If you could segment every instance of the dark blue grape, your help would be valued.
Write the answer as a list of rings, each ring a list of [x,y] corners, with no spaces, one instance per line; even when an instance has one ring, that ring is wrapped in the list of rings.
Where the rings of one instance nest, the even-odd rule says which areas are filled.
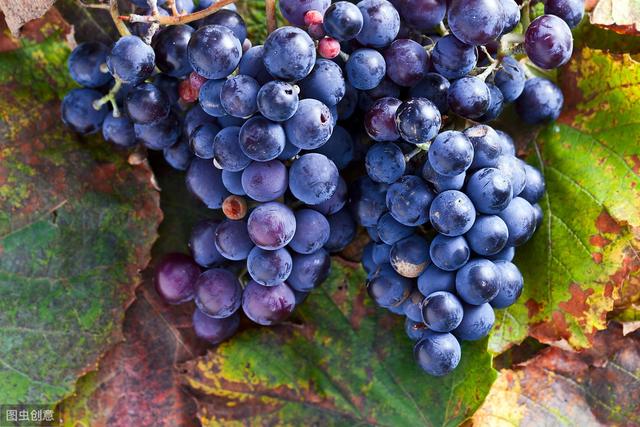
[[[419,321],[413,321],[408,316],[405,320],[405,332],[409,338],[413,341],[418,341],[424,338],[426,333],[428,329],[421,320]]]
[[[226,9],[222,9],[203,19],[203,25],[218,25],[223,26],[231,30],[236,38],[242,43],[247,37],[247,30],[246,25],[243,19],[236,11]]]
[[[323,26],[325,31],[329,36],[334,38],[339,41],[346,41],[354,39],[360,32],[363,27],[363,18],[362,14],[357,6],[347,1],[338,1],[328,7],[324,14]]]
[[[311,205],[318,204],[330,199],[336,191],[338,184],[339,174],[335,164],[324,155],[316,153],[310,153],[302,156],[294,161],[290,167],[289,174],[289,187],[292,193],[296,198],[304,203]]]
[[[190,142],[190,146],[194,154],[199,157],[205,159],[212,159],[214,156],[214,141],[217,135],[220,131],[220,127],[214,124],[208,123],[197,128],[191,133]]]
[[[476,220],[473,226],[466,234],[466,240],[473,251],[478,254],[484,256],[497,255],[505,246],[508,239],[508,230],[507,226],[501,218],[495,215],[479,215]]]
[[[398,108],[396,112],[396,123],[398,131],[402,138],[406,141],[413,144],[423,144],[428,142],[435,138],[440,130],[441,122],[441,116],[437,107],[430,101],[425,98],[414,98],[402,103]]]
[[[287,141],[283,150],[277,158],[279,160],[283,161],[292,159],[297,155],[300,153],[301,149],[292,144],[288,141]]]
[[[334,162],[334,163],[339,170],[345,169],[353,159],[354,155],[354,145],[350,134],[341,126],[336,126],[333,130],[332,135],[326,143],[313,151],[324,155]]]
[[[425,297],[415,288],[411,293],[407,299],[403,304],[404,314],[412,321],[418,322],[422,322],[422,303]]]
[[[507,207],[511,201],[513,193],[510,181],[500,170],[493,168],[482,168],[472,175],[467,184],[467,193],[469,197],[473,202],[475,207],[479,212],[487,214],[497,214]]]
[[[231,116],[243,118],[249,117],[258,111],[257,102],[257,96],[260,86],[256,80],[249,76],[245,75],[238,75],[226,80],[221,89],[220,94],[220,101],[225,111]]]
[[[391,184],[398,180],[404,174],[406,165],[404,155],[402,151],[396,144],[388,142],[381,142],[372,146],[367,153],[365,161],[365,166],[368,174],[374,181]]]
[[[395,83],[401,86],[410,87],[415,85],[423,79],[428,70],[429,57],[423,46],[413,40],[407,39],[397,39],[385,50],[384,55],[387,76]]]
[[[318,204],[313,205],[314,210],[320,212],[325,215],[330,215],[335,213],[342,209],[345,205],[347,201],[348,197],[348,188],[346,183],[342,177],[339,177],[338,185],[334,194],[327,200]]]
[[[248,75],[254,78],[262,85],[274,79],[273,78],[266,69],[263,59],[264,53],[264,47],[261,45],[257,45],[252,47],[244,53],[240,61],[238,68],[239,74]]]
[[[193,69],[200,75],[209,79],[221,79],[226,77],[232,73],[238,65],[242,54],[242,48],[241,43],[230,29],[219,25],[207,25],[200,28],[192,34],[188,46],[188,59]]]
[[[357,41],[363,45],[378,48],[388,46],[396,37],[400,28],[400,17],[398,12],[392,4],[385,0],[363,0],[356,4],[363,17],[363,25],[362,29],[356,37]]]
[[[429,251],[429,244],[425,239],[418,235],[414,235],[401,240],[393,244],[390,253],[390,262],[395,271],[403,277],[414,278],[418,277],[426,268],[429,264],[430,260]]]
[[[265,161],[272,160],[278,157],[284,148],[286,140],[285,132],[281,125],[277,123],[269,121],[263,117],[257,116],[246,121],[240,130],[239,137],[239,144],[242,151],[249,158],[256,161]]]
[[[255,247],[249,253],[247,260],[247,270],[252,279],[263,286],[276,286],[285,281],[291,273],[293,264],[291,256],[287,250],[282,248],[273,251],[269,251]]]
[[[471,165],[474,158],[474,148],[471,142],[464,133],[457,131],[444,131],[437,136],[429,148],[428,153],[428,159],[435,172],[442,175],[453,177],[464,173]]]
[[[289,83],[278,81],[272,81],[263,85],[260,89],[257,96],[257,106],[261,114],[268,119],[275,121],[285,121],[292,117],[298,108],[299,100],[297,89]]]
[[[524,166],[526,177],[526,183],[524,188],[520,195],[523,198],[532,204],[537,203],[545,192],[545,182],[544,178],[539,170],[528,164],[524,164]]]
[[[114,144],[119,147],[127,148],[136,145],[137,143],[135,135],[133,122],[125,115],[121,115],[117,118],[111,114],[107,114],[102,124],[102,135],[105,140]]]
[[[346,87],[345,82],[341,68],[335,62],[325,59],[317,59],[315,66],[309,75],[302,80],[299,84],[303,96],[307,98],[313,98],[323,103],[328,106],[336,105],[343,97],[346,91]]]
[[[194,12],[195,8],[194,0],[175,0],[176,9],[177,9],[180,14],[189,14],[193,12]]]
[[[423,322],[432,330],[438,332],[449,332],[455,329],[461,323],[463,316],[463,307],[461,302],[454,294],[444,291],[438,291],[427,296],[424,300],[421,307]]]
[[[454,271],[459,269],[469,260],[471,253],[469,246],[463,236],[449,237],[439,234],[432,240],[430,247],[430,256],[432,263],[442,270],[449,271]]]
[[[323,247],[330,252],[337,252],[341,251],[352,241],[356,234],[357,230],[357,226],[351,215],[347,209],[343,209],[338,212],[327,217],[330,227],[329,238]]]
[[[462,42],[452,35],[446,35],[437,41],[431,56],[431,60],[434,70],[446,78],[452,80],[466,76],[469,72],[475,68],[477,61],[477,52],[476,47],[466,44]]]
[[[242,298],[242,307],[245,315],[254,322],[261,325],[267,326],[279,323],[288,318],[295,306],[295,296],[290,288],[284,283],[274,286],[262,286],[254,281],[250,281],[245,288]]]
[[[301,27],[305,25],[304,16],[307,12],[312,10],[324,13],[331,4],[331,0],[281,0],[279,3],[279,7],[282,14],[291,24]]]
[[[223,201],[229,194],[224,187],[221,177],[221,171],[214,166],[212,162],[204,159],[194,158],[190,165],[186,175],[186,182],[188,190],[205,204],[209,209],[217,209],[221,208]]]
[[[213,345],[218,344],[233,336],[238,329],[240,322],[240,316],[236,313],[226,318],[218,319],[209,316],[203,313],[200,309],[196,308],[193,315],[192,322],[194,331],[197,336]]]
[[[355,112],[357,108],[358,104],[358,92],[349,82],[345,82],[345,94],[341,101],[337,104],[338,118],[341,120],[345,120],[351,117]]]
[[[496,168],[511,182],[513,197],[517,196],[524,190],[526,183],[526,172],[524,167],[525,163],[516,157],[503,155],[498,158],[496,162]]]
[[[373,251],[374,241],[368,243],[364,247],[361,260],[362,265],[367,275],[371,275],[378,268],[378,264],[374,262],[372,255],[373,255]]]
[[[505,248],[496,254],[495,255],[487,256],[487,258],[493,261],[503,260],[508,261],[512,261],[515,255],[515,248],[512,246],[506,246]]]
[[[287,282],[293,289],[302,292],[309,292],[326,280],[330,273],[331,259],[327,251],[323,249],[319,249],[314,252],[307,254],[293,254],[293,268]]]
[[[230,193],[235,195],[242,196],[246,194],[242,186],[241,180],[242,172],[234,172],[226,170],[222,170],[222,180],[225,187]]]
[[[153,150],[162,150],[171,146],[178,141],[181,134],[180,122],[175,113],[170,113],[168,117],[161,121],[149,124],[134,124],[134,131],[137,142],[142,144],[146,147]]]
[[[426,296],[438,291],[455,292],[455,272],[449,272],[440,269],[433,264],[430,264],[418,278],[417,283],[418,288],[422,295]]]
[[[448,99],[448,103],[451,110],[458,115],[465,118],[474,119],[478,118],[485,114],[489,107],[491,98],[489,89],[483,80],[477,77],[464,77],[453,82],[449,88]]]
[[[448,110],[448,92],[450,85],[449,81],[444,77],[437,73],[427,73],[422,80],[410,89],[410,95],[414,98],[425,98],[431,101],[437,107],[441,114],[445,114]]]
[[[180,80],[174,77],[164,74],[160,73],[154,77],[153,84],[163,91],[169,100],[170,104],[179,108],[183,109],[179,103],[180,98],[179,89]]]
[[[501,277],[500,272],[496,266],[491,261],[484,259],[475,259],[470,261],[456,273],[456,289],[458,294],[466,303],[474,305],[480,305],[490,301],[499,293]]]
[[[447,4],[446,0],[395,0],[394,4],[405,22],[411,27],[422,32],[433,29],[442,21],[445,15]]]
[[[192,229],[189,241],[189,248],[195,262],[204,267],[220,266],[225,263],[225,258],[220,254],[215,245],[215,240],[216,230],[221,221],[211,219],[209,220],[203,220],[197,223]]]
[[[107,105],[103,105],[99,110],[94,109],[93,104],[102,97],[100,92],[90,89],[71,89],[65,96],[62,102],[61,111],[62,121],[74,131],[83,134],[91,134],[97,132],[101,127],[108,113]]]
[[[429,215],[432,226],[440,233],[450,237],[462,235],[467,232],[472,226],[475,220],[476,211],[472,202],[464,193],[454,190],[447,190],[437,195],[431,204]]]
[[[386,72],[386,64],[384,58],[380,53],[373,49],[362,48],[355,51],[350,55],[345,67],[347,76],[349,82],[355,89],[366,90],[372,89],[379,85],[382,81]]]
[[[425,161],[421,171],[422,178],[426,181],[431,184],[436,193],[439,193],[448,190],[458,190],[462,189],[466,177],[465,173],[450,177],[438,174],[433,168],[429,161]]]
[[[562,92],[553,82],[542,78],[533,78],[526,81],[523,92],[516,101],[516,110],[524,122],[531,124],[538,124],[556,120],[559,116],[563,107],[564,99]]]
[[[553,15],[543,15],[532,21],[525,33],[525,37],[524,46],[528,57],[534,64],[544,69],[550,69],[557,68],[567,63],[571,57],[573,50],[573,38],[571,30],[565,21],[558,17]]]
[[[386,197],[386,204],[392,216],[399,222],[405,225],[412,226],[416,226],[424,224],[429,220],[429,208],[434,198],[433,194],[422,179],[416,176],[409,175],[401,178],[395,183],[389,186]]]
[[[109,51],[108,47],[99,42],[86,42],[78,45],[71,53],[67,62],[69,73],[73,80],[82,86],[92,88],[103,86],[110,82],[112,78],[111,74],[102,66],[106,63]]]
[[[381,217],[376,226],[377,234],[379,236],[380,240],[389,245],[392,245],[397,242],[412,235],[415,231],[415,227],[407,226],[396,221],[391,214],[387,213]]]
[[[501,66],[495,74],[494,81],[495,85],[499,88],[503,96],[505,102],[509,103],[515,101],[521,94],[525,86],[526,76],[523,68],[517,60],[510,56],[502,58]]]
[[[277,160],[272,160],[265,162],[252,162],[242,173],[242,187],[247,196],[256,201],[261,202],[265,202],[274,200],[284,195],[288,185],[287,167],[281,162]]]
[[[506,224],[509,232],[509,237],[507,245],[512,246],[519,246],[527,242],[532,236],[536,227],[536,216],[535,211],[529,202],[520,197],[515,197],[503,211],[498,214]]]
[[[490,102],[486,112],[477,120],[484,123],[493,121],[497,119],[501,114],[503,110],[504,106],[504,98],[501,91],[496,85],[490,83],[486,83],[490,93]]]
[[[155,54],[155,62],[158,68],[164,73],[174,77],[182,77],[187,75],[192,69],[187,57],[187,46],[194,30],[190,25],[177,25],[167,27],[158,33],[154,38],[152,44]]]
[[[289,243],[289,247],[298,253],[303,254],[310,254],[322,248],[329,239],[330,231],[330,227],[329,222],[323,214],[311,209],[302,209],[295,212],[296,224],[296,232],[293,238]]]
[[[203,272],[198,278],[195,284],[195,302],[198,308],[205,314],[211,317],[218,318],[224,318],[228,317],[237,311],[241,304],[242,292],[242,288],[237,278],[230,271],[223,269],[215,268]]]
[[[494,262],[501,275],[500,288],[498,295],[491,301],[491,305],[495,308],[505,308],[513,305],[522,293],[524,282],[523,276],[514,264],[506,260],[499,260]]]
[[[318,148],[327,142],[331,136],[333,129],[331,113],[328,107],[320,101],[313,99],[304,99],[299,102],[297,110],[293,116],[288,120],[284,124],[287,140],[296,146],[302,149],[311,150]]]
[[[167,118],[171,108],[167,95],[157,87],[152,84],[146,83],[142,83],[129,92],[126,97],[124,105],[127,112],[132,121],[138,124],[146,124],[157,123]]]
[[[123,36],[116,42],[107,59],[107,64],[110,74],[125,83],[136,85],[152,75],[155,65],[155,54],[152,48],[140,38],[135,36]]]
[[[532,206],[534,210],[534,214],[536,223],[536,229],[540,227],[542,223],[544,216],[541,206],[537,203]]]
[[[184,254],[178,253],[173,253],[165,256],[156,267],[155,272],[154,282],[156,290],[163,300],[171,304],[179,304],[193,299],[195,292],[195,284],[201,272],[199,267],[192,258]]]
[[[276,78],[288,81],[293,81],[300,80],[307,76],[311,71],[315,63],[316,57],[316,52],[314,42],[308,34],[299,28],[285,26],[277,29],[268,36],[264,45],[264,63],[269,73]]]
[[[216,165],[226,171],[237,172],[244,170],[252,161],[243,152],[239,144],[240,127],[226,127],[216,134],[213,140],[213,157]]]
[[[377,183],[365,176],[356,180],[352,186],[350,193],[351,195],[352,211],[359,224],[365,227],[375,226],[380,218],[387,210],[386,197],[388,186],[384,184]]]
[[[207,123],[218,124],[217,120],[213,117],[205,112],[199,104],[197,104],[187,111],[186,115],[184,116],[183,123],[183,128],[184,134],[188,139],[192,132],[197,128]]]
[[[390,261],[390,257],[391,245],[383,243],[378,243],[373,246],[372,251],[372,258],[376,264],[380,265],[384,264],[388,264]]]
[[[488,335],[492,328],[495,321],[495,314],[491,305],[487,303],[479,305],[464,304],[464,316],[461,323],[452,333],[460,340],[472,341],[481,339]]]
[[[401,305],[407,299],[411,292],[413,285],[411,280],[399,275],[387,264],[381,267],[379,271],[371,278],[367,284],[367,289],[370,296],[379,306],[387,308]]]
[[[500,0],[452,0],[448,10],[447,21],[451,31],[457,38],[466,43],[472,45],[485,45],[496,39],[501,35],[505,25],[505,18],[502,6]]]
[[[565,21],[570,28],[573,28],[577,26],[583,18],[585,9],[585,0],[546,0],[544,10],[545,14],[555,15]]]
[[[236,221],[226,219],[216,228],[215,237],[215,246],[219,253],[225,258],[234,261],[238,261],[246,259],[254,245],[249,236],[247,229],[247,222],[243,220]]]
[[[164,149],[163,154],[166,162],[173,168],[177,170],[183,171],[187,170],[194,156],[190,148],[187,140],[184,137],[179,139],[176,143],[171,146]]]
[[[459,363],[461,356],[461,351],[459,343],[453,335],[449,333],[438,333],[429,330],[424,333],[422,339],[418,342],[414,348],[414,357],[417,363],[424,371],[433,376],[443,376],[454,370]]]
[[[260,248],[268,250],[274,250],[279,249],[287,245],[292,239],[296,230],[296,222],[295,217],[291,209],[279,202],[269,202],[258,206],[250,213],[247,223],[247,228],[249,236],[254,243]]]
[[[501,130],[496,129],[496,131],[500,137],[500,141],[501,149],[502,154],[506,156],[511,156],[515,157],[516,153],[515,144],[512,138],[505,132]]]
[[[397,109],[402,103],[399,99],[391,97],[384,97],[375,101],[366,113],[364,119],[364,126],[367,133],[374,141],[395,141],[399,139],[400,135],[396,127],[395,116]]]
[[[209,80],[201,86],[199,93],[199,105],[208,115],[216,117],[221,117],[227,114],[225,109],[223,108],[220,96],[222,88],[226,80]]]

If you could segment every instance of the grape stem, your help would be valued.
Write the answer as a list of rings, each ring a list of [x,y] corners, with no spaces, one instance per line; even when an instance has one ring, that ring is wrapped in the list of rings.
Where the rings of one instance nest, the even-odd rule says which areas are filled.
[[[407,163],[415,156],[424,151],[428,151],[428,147],[425,149],[420,146],[424,145],[430,145],[430,143],[426,143],[428,144],[423,144],[417,145],[417,147],[409,153],[405,154],[404,158],[406,163]]]
[[[99,110],[104,105],[107,103],[111,103],[113,110],[113,117],[120,117],[120,112],[116,100],[116,94],[120,89],[122,85],[122,81],[115,77],[115,82],[113,86],[108,93],[101,98],[94,101],[92,106],[95,110]]]
[[[166,5],[170,10],[173,17],[174,16],[179,16],[180,14],[176,6],[175,0],[167,0]]]
[[[118,7],[118,0],[109,0],[109,8],[110,14],[115,25],[119,33],[122,37],[131,35],[130,31],[124,23],[119,18],[120,15]]]
[[[268,34],[272,33],[277,27],[276,13],[275,0],[265,0],[265,9],[267,29]]]
[[[174,16],[165,16],[143,15],[132,14],[118,17],[119,20],[134,23],[138,22],[143,23],[156,23],[160,25],[177,25],[186,24],[207,17],[225,6],[235,2],[235,0],[220,0],[207,8],[190,14]]]
[[[111,5],[99,3],[95,4],[85,3],[84,1],[80,0],[76,0],[76,3],[80,6],[86,8],[100,9],[109,10]]]
[[[525,0],[520,7],[521,11],[521,23],[523,28],[523,32],[525,32],[528,27],[530,23],[530,0]]]
[[[498,66],[500,63],[499,61],[495,61],[490,63],[490,65],[485,68],[482,73],[476,76],[478,78],[482,80],[483,81],[485,81]]]
[[[481,46],[481,50],[486,56],[490,63],[494,63],[498,62],[489,52],[486,47],[485,45]]]
[[[443,37],[449,34],[449,32],[445,25],[443,21],[442,20],[437,28],[437,30],[438,34]]]

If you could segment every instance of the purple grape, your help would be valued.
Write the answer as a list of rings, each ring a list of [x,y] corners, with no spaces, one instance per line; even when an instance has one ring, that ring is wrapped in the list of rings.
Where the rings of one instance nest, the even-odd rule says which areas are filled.
[[[220,266],[226,261],[216,248],[215,243],[216,230],[221,221],[213,219],[208,220],[203,220],[199,222],[193,227],[189,241],[189,248],[195,262],[204,267]]]
[[[300,292],[309,292],[318,286],[326,280],[330,272],[331,263],[331,259],[327,251],[322,248],[309,254],[293,254],[293,269],[287,281],[288,285],[293,289]]]
[[[247,224],[247,230],[250,238],[259,248],[270,250],[275,250],[286,246],[292,239],[296,230],[296,223],[295,216],[290,208],[279,202],[269,202],[256,207],[249,216]]]
[[[505,25],[504,12],[500,0],[452,0],[447,13],[447,20],[452,33],[459,39],[464,42],[471,45],[485,45],[496,39],[501,35]]]
[[[524,122],[531,124],[538,124],[556,120],[559,116],[563,107],[564,99],[562,92],[553,82],[542,78],[533,78],[526,81],[524,89],[521,95],[516,101],[516,110]]]
[[[234,220],[225,219],[216,229],[215,238],[215,247],[222,256],[229,260],[238,261],[246,259],[249,253],[254,246],[248,234],[247,227],[247,222],[243,220],[234,221]]]
[[[399,99],[390,97],[383,97],[374,102],[370,109],[366,112],[364,120],[364,126],[367,133],[374,141],[395,141],[401,137],[396,127],[395,116],[397,109],[403,103]]]
[[[565,21],[553,15],[543,15],[531,22],[525,34],[525,40],[524,44],[527,55],[534,64],[544,69],[550,69],[557,68],[567,63],[571,57],[573,49],[573,39],[571,30]]]
[[[329,239],[330,231],[330,224],[326,217],[321,213],[311,209],[302,209],[295,212],[296,224],[296,231],[292,240],[290,241],[289,246],[298,253],[303,254],[310,254],[322,248]]]
[[[287,319],[292,312],[295,306],[295,295],[285,282],[275,286],[266,287],[261,285],[254,281],[250,281],[245,288],[242,297],[242,309],[249,319],[258,324],[267,326],[279,323]]]
[[[195,284],[195,302],[198,308],[205,314],[211,317],[218,318],[225,318],[230,316],[237,311],[241,304],[242,292],[242,288],[239,281],[230,271],[223,269],[215,268],[203,272],[198,278]]]
[[[395,83],[401,86],[410,87],[415,85],[423,79],[428,70],[428,63],[429,57],[423,46],[413,40],[407,39],[397,39],[385,50],[384,55],[387,76]]]
[[[191,300],[195,294],[195,284],[201,272],[200,268],[191,257],[180,253],[172,253],[165,256],[157,266],[155,270],[155,287],[159,295],[167,302],[171,304],[177,304]]]
[[[235,334],[238,329],[240,322],[240,317],[237,312],[230,316],[225,318],[219,319],[211,317],[203,313],[200,309],[196,308],[194,312],[192,320],[194,331],[198,337],[214,345],[226,340]]]
[[[278,160],[272,160],[265,162],[252,162],[242,173],[242,187],[247,196],[258,202],[265,202],[274,200],[282,196],[288,188],[288,178],[286,166]]]
[[[292,25],[303,27],[305,25],[304,18],[306,12],[314,10],[323,14],[331,4],[331,0],[281,0],[279,3],[279,7],[282,14]]]
[[[554,15],[564,20],[571,29],[577,26],[583,18],[585,9],[585,0],[546,0],[544,10],[546,14]]]
[[[249,254],[247,261],[247,270],[252,279],[263,286],[275,286],[287,280],[292,270],[292,257],[286,249],[282,248],[273,251],[269,251],[254,247]]]
[[[186,182],[188,190],[192,193],[210,209],[217,209],[221,208],[223,201],[229,194],[222,182],[221,171],[214,166],[213,162],[198,158],[193,158],[186,175]]]
[[[291,166],[289,172],[289,187],[293,195],[299,200],[307,204],[312,205],[321,203],[330,199],[336,191],[339,180],[339,174],[335,164],[324,155],[316,153],[310,153],[302,156],[294,161]]]

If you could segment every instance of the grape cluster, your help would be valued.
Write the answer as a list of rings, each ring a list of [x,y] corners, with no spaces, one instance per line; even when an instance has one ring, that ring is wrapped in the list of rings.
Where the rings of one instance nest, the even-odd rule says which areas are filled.
[[[215,344],[231,336],[238,328],[241,313],[261,326],[281,322],[330,273],[330,253],[342,251],[355,237],[359,223],[371,238],[362,255],[369,293],[378,305],[406,317],[406,333],[416,342],[414,352],[418,364],[430,375],[444,375],[457,367],[461,354],[459,340],[477,340],[487,335],[495,320],[494,308],[511,306],[523,290],[523,277],[512,262],[516,248],[528,241],[543,219],[539,201],[546,187],[541,172],[517,158],[513,140],[495,124],[510,103],[524,123],[539,124],[555,120],[562,110],[564,96],[545,71],[566,64],[574,49],[571,31],[583,18],[584,0],[548,0],[534,8],[536,1],[490,0],[362,0],[357,2],[322,0],[279,0],[280,12],[291,23],[270,33],[263,45],[251,45],[243,19],[231,5],[190,24],[158,26],[156,17],[172,14],[155,0],[134,0],[140,11],[129,19],[131,34],[120,38],[111,48],[95,42],[78,45],[69,58],[69,74],[84,88],[71,90],[62,103],[62,119],[75,131],[86,134],[101,131],[105,139],[122,148],[140,147],[161,151],[171,167],[186,171],[186,188],[208,207],[223,212],[223,218],[205,220],[194,227],[189,244],[191,255],[170,254],[157,266],[156,289],[170,304],[195,300],[194,327],[198,335]],[[197,9],[190,0],[176,1],[177,9],[187,14]],[[215,8],[215,2],[200,0],[198,8]]]
[[[198,336],[215,344],[233,335],[240,324],[240,313],[259,325],[273,325],[286,319],[305,296],[329,276],[331,262],[330,253],[342,251],[356,235],[356,224],[346,206],[348,186],[339,173],[350,161],[353,144],[350,134],[337,124],[337,104],[345,94],[345,82],[340,68],[335,62],[316,57],[316,45],[307,32],[292,26],[279,28],[270,35],[264,45],[251,47],[243,18],[232,9],[222,9],[191,25],[168,26],[153,34],[148,44],[144,39],[151,26],[137,22],[131,29],[136,35],[122,36],[111,48],[96,42],[82,43],[72,53],[68,61],[70,76],[84,88],[69,91],[62,103],[62,120],[77,132],[88,134],[102,130],[103,138],[121,148],[140,147],[162,151],[169,165],[186,173],[186,188],[209,208],[223,212],[224,218],[203,220],[193,228],[189,243],[190,256],[176,253],[167,255],[157,266],[155,282],[159,294],[172,305],[194,300],[193,325]]]

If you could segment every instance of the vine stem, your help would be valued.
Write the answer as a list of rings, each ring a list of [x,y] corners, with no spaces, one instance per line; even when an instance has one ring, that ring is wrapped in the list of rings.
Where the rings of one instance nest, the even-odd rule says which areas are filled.
[[[485,81],[494,70],[498,67],[499,63],[499,61],[494,61],[496,62],[491,62],[481,74],[477,75],[477,79],[478,78],[482,80]]]
[[[142,15],[131,14],[126,16],[118,16],[118,20],[125,21],[133,23],[137,22],[146,23],[157,23],[160,25],[179,25],[189,23],[207,17],[225,6],[235,2],[235,0],[220,0],[207,8],[190,14],[174,16],[164,16]]]
[[[424,151],[425,151],[425,149],[418,146],[415,149],[408,153],[404,155],[405,162],[409,162],[413,157]]]
[[[268,34],[272,33],[277,28],[275,0],[265,0],[265,9],[267,29]]]
[[[118,0],[109,0],[109,11],[116,28],[121,36],[127,36],[131,35],[130,31],[124,23],[119,18],[120,15],[118,7]]]
[[[107,103],[111,103],[113,110],[113,117],[120,117],[120,112],[115,97],[117,93],[120,89],[122,85],[122,81],[115,77],[115,82],[113,86],[108,93],[101,98],[94,101],[93,105],[92,105],[94,109],[98,110]]]

